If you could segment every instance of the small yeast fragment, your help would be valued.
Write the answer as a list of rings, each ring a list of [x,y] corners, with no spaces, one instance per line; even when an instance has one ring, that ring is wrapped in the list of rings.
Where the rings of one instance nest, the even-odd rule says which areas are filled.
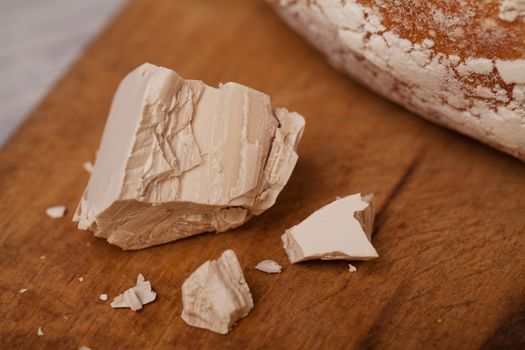
[[[66,207],[63,205],[56,205],[58,206],[53,206],[46,209],[46,213],[49,217],[54,218],[60,218],[64,217],[66,211]]]
[[[281,273],[282,269],[281,265],[275,261],[271,260],[263,260],[256,265],[255,268],[261,271],[268,273]]]
[[[111,308],[129,308],[134,311],[142,309],[143,305],[153,302],[156,298],[156,293],[152,290],[150,282],[145,280],[144,276],[140,273],[137,278],[136,286],[130,288],[123,293],[114,298],[111,304]]]
[[[91,174],[93,172],[94,168],[94,166],[92,162],[85,162],[83,165],[84,170],[89,173]]]
[[[212,261],[207,261],[191,274],[182,285],[182,291],[183,311],[181,316],[186,323],[192,326],[207,329],[220,334],[227,334],[235,323],[240,319],[248,315],[253,306],[253,300],[247,283],[244,278],[241,266],[233,250],[226,250],[219,259]]]
[[[297,225],[287,230],[282,237],[283,245],[291,263],[314,259],[329,260],[367,260],[379,257],[371,242],[373,222],[373,209],[371,203],[372,195],[362,196],[358,193],[337,200],[321,208]]]

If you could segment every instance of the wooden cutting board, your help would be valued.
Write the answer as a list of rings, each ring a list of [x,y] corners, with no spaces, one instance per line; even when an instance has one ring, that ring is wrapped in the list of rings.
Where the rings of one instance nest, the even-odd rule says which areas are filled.
[[[468,138],[432,124],[371,93],[333,70],[322,56],[289,30],[263,1],[229,0],[158,1],[138,0],[132,2],[82,56],[33,113],[0,154],[0,349],[77,348],[84,345],[93,349],[244,348],[284,349],[337,348],[490,348],[525,347],[525,164]],[[124,75],[145,61],[172,68],[184,77],[203,80],[212,85],[234,80],[270,94],[274,104],[301,112],[307,120],[298,166],[274,207],[232,232],[203,235],[136,252],[125,252],[86,231],[78,231],[70,220],[89,177],[81,164],[94,159],[114,91]],[[378,211],[374,242],[381,258],[356,264],[357,273],[348,272],[348,262],[316,261],[290,266],[279,241],[283,231],[337,197],[358,192],[375,192]],[[256,303],[251,313],[226,336],[188,326],[181,320],[181,283],[204,261],[217,258],[227,248],[235,249]],[[104,292],[111,298],[133,285],[139,271],[151,280],[159,298],[140,312],[112,308],[97,298]],[[268,275],[253,268],[262,259],[274,259],[285,266],[282,275]],[[69,211],[63,220],[46,217],[45,207],[65,203]],[[45,335],[36,336],[40,326]]]

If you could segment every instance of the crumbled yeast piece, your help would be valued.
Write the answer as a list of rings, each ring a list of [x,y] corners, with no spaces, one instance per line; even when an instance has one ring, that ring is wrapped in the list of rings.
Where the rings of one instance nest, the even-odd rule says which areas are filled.
[[[26,293],[28,290],[29,289],[23,288],[19,290],[19,293],[22,294]]]
[[[108,299],[108,295],[104,293],[105,294],[100,294],[99,299],[102,301],[107,301]]]
[[[378,254],[371,243],[371,239],[373,224],[373,209],[371,203],[372,195],[364,196],[360,194],[355,194],[337,200],[321,208],[297,225],[285,231],[285,234],[281,237],[287,254],[291,263],[314,259],[331,260],[341,259],[348,260],[366,260],[377,258]]]
[[[136,286],[130,288],[123,293],[114,298],[111,304],[111,307],[116,308],[129,308],[134,311],[142,309],[143,305],[153,302],[156,298],[156,293],[152,290],[150,282],[145,280],[144,276],[140,273],[137,278]]]
[[[37,335],[39,336],[43,336],[44,334],[42,327],[38,327],[37,331]]]
[[[298,159],[296,150],[304,129],[304,119],[299,114],[282,109],[272,109],[268,95],[235,83],[227,83],[218,88],[212,88],[199,81],[183,79],[172,70],[144,63],[122,81],[115,95],[91,177],[74,216],[79,229],[88,229],[123,249],[138,249],[164,243],[200,233],[213,231],[220,232],[239,226],[253,216],[261,213],[273,205],[278,195],[287,182]]]
[[[203,264],[186,279],[182,286],[182,295],[183,307],[182,318],[189,325],[210,330],[222,334],[227,334],[235,323],[249,313],[253,306],[253,300],[248,286],[244,278],[241,267],[233,250],[226,250],[218,260],[208,261]]]
[[[281,273],[282,269],[281,265],[275,261],[271,260],[263,260],[257,264],[255,268],[261,271],[268,273]]]
[[[66,209],[67,208],[63,205],[59,205],[57,206],[53,206],[46,209],[46,213],[49,217],[54,218],[61,218],[65,215]]]
[[[353,272],[352,273],[357,271],[357,269],[354,265],[350,264],[349,265],[349,272]]]
[[[84,170],[85,170],[89,173],[91,174],[93,172],[94,168],[94,166],[92,162],[85,162],[83,165]]]
[[[80,346],[78,350],[90,350],[92,349],[86,346]]]

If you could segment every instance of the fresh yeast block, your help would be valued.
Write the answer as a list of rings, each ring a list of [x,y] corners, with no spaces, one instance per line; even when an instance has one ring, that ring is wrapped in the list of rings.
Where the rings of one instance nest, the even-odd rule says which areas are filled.
[[[236,83],[225,83],[216,89],[196,80],[185,80],[172,70],[145,63],[125,77],[115,94],[92,174],[74,217],[79,229],[90,230],[107,241],[124,249],[138,249],[172,241],[200,233],[213,231],[221,232],[238,226],[272,206],[288,180],[298,159],[296,150],[302,135],[305,123],[302,115],[279,108],[272,109],[268,95]]]

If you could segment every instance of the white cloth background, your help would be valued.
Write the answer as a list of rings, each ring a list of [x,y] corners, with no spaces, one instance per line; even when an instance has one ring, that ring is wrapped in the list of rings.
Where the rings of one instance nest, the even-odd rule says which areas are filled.
[[[106,25],[124,4],[126,0],[0,0],[0,148],[2,146],[28,113],[29,113],[86,46]]]

